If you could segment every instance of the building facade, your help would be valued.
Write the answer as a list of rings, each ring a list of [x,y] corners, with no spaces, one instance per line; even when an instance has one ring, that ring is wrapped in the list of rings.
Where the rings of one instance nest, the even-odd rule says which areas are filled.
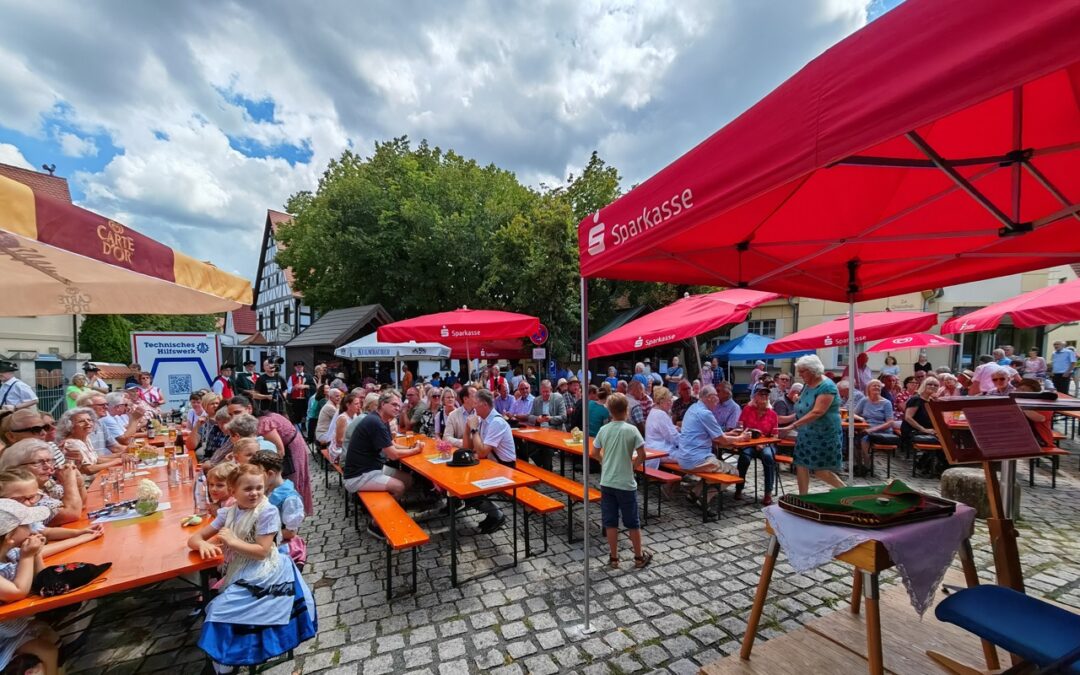
[[[310,326],[317,317],[315,312],[303,302],[302,295],[293,289],[294,279],[291,270],[277,265],[276,256],[282,247],[276,236],[279,226],[290,221],[291,215],[268,209],[265,225],[254,291],[255,328],[263,347],[265,356],[284,356],[284,345]]]

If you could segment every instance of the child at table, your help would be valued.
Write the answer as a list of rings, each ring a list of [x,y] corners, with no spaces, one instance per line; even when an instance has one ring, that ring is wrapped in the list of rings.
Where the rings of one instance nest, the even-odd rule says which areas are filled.
[[[31,525],[46,520],[50,513],[44,506],[27,506],[10,499],[0,499],[0,602],[14,602],[29,595],[34,577],[44,567],[42,552],[45,546],[45,537],[32,532]],[[58,648],[59,637],[52,629],[30,617],[0,621],[0,668],[6,668],[16,655],[28,655],[40,661],[41,671],[48,675],[57,674]]]
[[[628,400],[624,394],[616,393],[608,398],[607,407],[612,421],[600,428],[593,442],[589,455],[601,462],[601,508],[602,522],[606,532],[610,551],[610,566],[615,569],[619,567],[617,538],[620,516],[633,546],[635,568],[643,568],[652,560],[652,554],[642,549],[637,499],[637,487],[634,470],[644,464],[646,457],[643,439],[637,427],[627,422]]]
[[[198,644],[213,659],[216,672],[233,672],[237,666],[257,665],[286,652],[316,635],[317,629],[314,599],[291,558],[276,549],[275,543],[281,528],[280,515],[265,495],[266,473],[261,467],[250,464],[236,466],[227,481],[236,504],[220,509],[215,519],[190,538],[187,545],[206,559],[224,554],[226,566],[221,593],[209,603]]]
[[[290,480],[282,478],[283,460],[276,452],[261,450],[252,458],[250,463],[263,468],[266,473],[266,489],[270,503],[278,509],[282,524],[281,535],[282,540],[278,550],[287,554],[301,570],[306,561],[306,545],[303,539],[297,534],[305,515],[303,500]]]
[[[257,439],[248,437],[244,437],[234,441],[232,450],[227,457],[227,459],[237,464],[245,464],[249,463],[256,453],[260,451],[261,447]]]
[[[235,503],[231,495],[228,484],[228,476],[238,467],[236,463],[229,461],[225,461],[213,467],[205,475],[204,481],[207,498],[207,508],[210,516],[215,517],[221,507],[230,506]],[[200,490],[200,485],[195,487]]]
[[[0,498],[10,499],[26,506],[43,506],[52,515],[61,503],[45,494],[39,489],[37,479],[28,469],[14,468],[0,473]],[[42,555],[47,557],[81,544],[97,539],[103,535],[103,526],[99,524],[77,529],[45,526],[48,519],[31,525],[31,530],[35,533],[43,535],[47,542]]]

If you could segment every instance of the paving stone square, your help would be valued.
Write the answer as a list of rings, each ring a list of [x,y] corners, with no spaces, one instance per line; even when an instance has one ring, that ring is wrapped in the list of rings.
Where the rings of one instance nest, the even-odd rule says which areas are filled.
[[[702,666],[737,650],[742,639],[766,541],[759,505],[727,503],[722,521],[707,523],[680,498],[663,504],[663,516],[651,518],[643,531],[644,543],[656,556],[648,569],[634,570],[628,542],[623,537],[620,569],[608,568],[606,546],[594,524],[591,555],[591,633],[583,632],[583,581],[581,543],[566,544],[564,513],[550,515],[548,553],[539,553],[539,527],[532,528],[536,554],[513,567],[509,527],[490,536],[475,533],[478,516],[467,511],[460,522],[461,582],[457,589],[449,584],[448,521],[439,518],[422,524],[433,540],[420,550],[417,594],[408,594],[409,554],[395,555],[393,567],[395,597],[388,605],[385,598],[385,550],[382,543],[354,529],[335,479],[325,488],[321,469],[312,464],[318,514],[304,523],[310,558],[304,574],[317,599],[320,635],[297,650],[294,660],[268,668],[269,673],[437,673],[441,675],[472,673],[695,673]],[[201,672],[206,662],[196,645],[201,618],[192,615],[194,586],[172,581],[151,592],[134,592],[98,601],[96,616],[79,624],[87,629],[85,643],[68,664],[68,673]],[[1049,466],[1035,469],[1036,487],[1027,486],[1027,466],[1020,466],[1022,513],[1019,544],[1029,593],[1080,608],[1080,476],[1076,455],[1063,459],[1055,490],[1050,488]],[[775,637],[842,606],[850,590],[850,568],[833,562],[805,575],[796,575],[781,555],[758,639]],[[985,522],[977,521],[973,544],[981,577],[990,581],[992,564]],[[910,462],[896,457],[892,474],[920,489],[937,494],[937,479],[910,478]],[[795,490],[794,475],[782,475],[785,489]],[[883,574],[883,584],[899,581],[893,571]],[[1065,448],[1080,452],[1080,444],[1066,440]],[[579,536],[582,510],[574,509]],[[593,507],[590,518],[598,522],[598,508]]]

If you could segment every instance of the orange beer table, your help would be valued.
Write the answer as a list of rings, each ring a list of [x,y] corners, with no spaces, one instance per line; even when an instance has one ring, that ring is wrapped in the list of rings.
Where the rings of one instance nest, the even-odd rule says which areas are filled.
[[[565,475],[565,455],[568,454],[583,458],[585,451],[585,442],[568,443],[572,440],[572,433],[548,428],[523,426],[514,429],[513,434],[516,439],[541,445],[557,450],[563,453],[560,457],[560,474]],[[669,454],[665,451],[646,448],[646,460],[666,458]]]
[[[489,459],[481,459],[477,465],[466,467],[452,467],[441,461],[437,452],[435,440],[425,436],[413,435],[414,439],[421,441],[425,445],[422,452],[402,459],[401,463],[446,491],[450,516],[451,582],[454,587],[458,586],[457,571],[457,529],[456,502],[499,493],[515,494],[517,488],[539,484],[539,479]],[[518,563],[517,519],[517,500],[513,497],[513,532],[514,566]]]
[[[198,554],[187,548],[186,541],[199,527],[181,527],[180,521],[194,512],[193,484],[186,484],[172,488],[168,488],[165,465],[137,469],[150,475],[132,477],[125,482],[123,499],[132,499],[140,479],[152,479],[162,490],[161,502],[170,502],[170,509],[146,516],[104,524],[104,536],[50,557],[45,561],[48,566],[72,562],[112,563],[110,569],[92,583],[69,593],[47,598],[33,595],[21,600],[0,606],[0,621],[31,615],[178,577],[185,574],[211,569],[221,563],[221,559],[202,560]],[[95,480],[88,491],[87,512],[103,507],[100,480]],[[64,526],[71,528],[84,528],[91,524],[86,518]]]

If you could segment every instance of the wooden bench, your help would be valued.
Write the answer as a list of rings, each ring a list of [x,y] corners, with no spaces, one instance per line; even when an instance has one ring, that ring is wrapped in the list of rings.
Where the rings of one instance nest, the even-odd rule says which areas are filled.
[[[724,473],[706,473],[683,469],[675,462],[666,462],[661,464],[661,469],[680,475],[693,475],[699,477],[703,482],[701,499],[702,511],[702,522],[709,522],[708,503],[709,486],[713,485],[717,486],[717,493],[719,505],[719,516],[722,517],[723,505],[723,490],[728,486],[744,484],[744,480],[738,476]]]
[[[343,467],[339,464],[332,461],[327,448],[322,448],[320,452],[323,461],[324,479],[324,487],[329,488],[329,477],[331,468],[337,474],[339,487],[343,487]],[[345,509],[345,516],[348,517],[350,509],[350,494],[343,490]],[[354,514],[354,521],[358,515]]]
[[[938,443],[912,443],[912,477],[916,476],[916,472],[917,460],[921,454],[944,452],[942,446]]]
[[[868,451],[870,465],[869,472],[870,477],[874,477],[874,466],[875,454],[880,453],[886,454],[887,462],[887,474],[886,479],[891,478],[891,458],[898,448],[900,444],[895,444],[877,443],[871,442]]]
[[[643,475],[646,479],[643,485],[644,498],[643,511],[643,523],[647,524],[649,515],[649,483],[655,483],[657,486],[657,511],[656,516],[660,518],[661,512],[662,495],[661,491],[664,486],[675,484],[681,481],[681,476],[676,474],[665,471],[659,468],[652,468],[641,466],[637,468],[637,472]]]
[[[503,492],[509,497],[516,499],[524,508],[525,557],[531,556],[529,518],[532,513],[540,514],[542,518],[543,532],[543,553],[547,553],[548,541],[547,514],[563,510],[564,506],[561,502],[527,487],[521,487],[514,490],[510,490]],[[518,464],[524,463],[519,460]]]
[[[417,525],[389,492],[358,492],[358,498],[373,521],[383,533],[386,541],[386,597],[389,602],[392,597],[392,552],[396,550],[412,549],[412,593],[416,594],[417,582],[417,548],[429,541],[429,535]]]
[[[1060,455],[1055,454],[1050,456],[1051,470],[1051,488],[1056,490],[1056,475],[1058,471],[1060,463]],[[1035,467],[1041,462],[1041,458],[1031,458],[1029,461],[1029,487],[1034,487],[1034,475]],[[1067,436],[1063,433],[1052,430],[1055,448],[1060,449],[1060,444]]]
[[[573,530],[572,525],[574,504],[583,502],[587,497],[590,503],[600,501],[600,491],[592,488],[586,489],[582,484],[527,462],[518,460],[514,469],[533,476],[539,479],[544,483],[558,491],[563,492],[567,498],[567,533],[569,542],[573,543]]]

